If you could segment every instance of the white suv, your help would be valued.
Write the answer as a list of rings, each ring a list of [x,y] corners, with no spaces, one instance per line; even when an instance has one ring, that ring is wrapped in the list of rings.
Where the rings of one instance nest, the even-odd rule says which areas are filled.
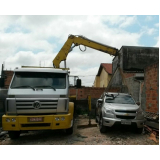
[[[144,120],[143,112],[140,106],[139,107],[139,103],[136,104],[134,100],[131,96],[132,95],[121,93],[115,93],[107,92],[109,93],[104,93],[97,101],[95,112],[96,120],[97,123],[99,123],[100,132],[102,133],[106,132],[106,126],[111,127],[116,124],[123,125],[131,125],[134,127],[135,127],[137,133],[142,133]]]

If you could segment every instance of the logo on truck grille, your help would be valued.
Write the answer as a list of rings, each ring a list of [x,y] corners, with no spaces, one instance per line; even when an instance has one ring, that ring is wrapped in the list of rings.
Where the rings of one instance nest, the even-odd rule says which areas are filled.
[[[33,106],[35,109],[39,109],[41,105],[39,101],[35,101],[33,104]]]

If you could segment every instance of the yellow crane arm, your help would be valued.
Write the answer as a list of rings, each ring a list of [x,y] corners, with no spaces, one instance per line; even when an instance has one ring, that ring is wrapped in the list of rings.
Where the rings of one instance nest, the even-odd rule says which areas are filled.
[[[89,39],[82,36],[69,35],[68,39],[63,46],[59,52],[56,56],[53,61],[53,65],[55,68],[59,68],[59,66],[61,62],[61,61],[65,61],[69,52],[76,46],[83,45],[89,47],[93,49],[97,49],[96,50],[104,52],[114,56],[118,55],[118,49],[114,48],[110,46],[106,45],[100,43]],[[72,44],[74,44],[73,48],[72,45]]]

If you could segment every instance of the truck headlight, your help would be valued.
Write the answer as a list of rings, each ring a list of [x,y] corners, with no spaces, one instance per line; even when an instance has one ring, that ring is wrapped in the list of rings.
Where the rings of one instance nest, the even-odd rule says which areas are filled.
[[[10,118],[6,118],[6,122],[10,122]]]
[[[12,122],[16,122],[16,119],[14,118],[11,119]]]
[[[64,121],[65,119],[65,117],[61,117],[61,120]]]
[[[58,117],[56,117],[55,120],[58,121],[61,119]]]

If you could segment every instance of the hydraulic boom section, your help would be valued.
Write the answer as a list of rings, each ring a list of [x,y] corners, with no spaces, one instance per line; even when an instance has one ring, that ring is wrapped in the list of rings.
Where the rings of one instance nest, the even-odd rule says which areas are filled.
[[[53,65],[55,68],[59,68],[59,66],[61,62],[61,61],[65,61],[67,57],[69,52],[73,50],[72,49],[76,46],[85,45],[83,46],[89,47],[93,49],[107,53],[111,55],[116,56],[118,55],[118,49],[112,47],[107,45],[102,44],[98,42],[94,41],[82,36],[69,35],[68,39],[63,46],[57,55],[54,59],[53,61]]]

